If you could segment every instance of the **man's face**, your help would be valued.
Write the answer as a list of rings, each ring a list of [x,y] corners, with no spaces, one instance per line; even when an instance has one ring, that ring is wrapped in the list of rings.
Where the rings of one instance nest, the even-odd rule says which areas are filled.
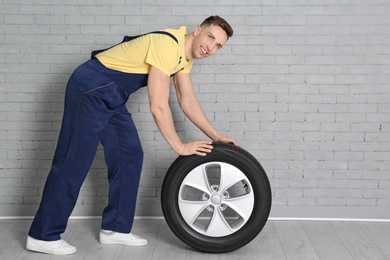
[[[200,59],[203,58],[208,57],[215,54],[219,49],[221,49],[228,39],[226,32],[218,25],[212,25],[208,26],[204,26],[200,27],[200,26],[196,27],[194,34],[195,37],[193,42],[192,49],[193,54],[194,58]]]

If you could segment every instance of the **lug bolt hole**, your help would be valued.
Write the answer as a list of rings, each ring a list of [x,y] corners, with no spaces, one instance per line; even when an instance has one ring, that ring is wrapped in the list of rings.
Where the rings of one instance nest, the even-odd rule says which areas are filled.
[[[217,185],[212,185],[211,188],[212,191],[216,193],[217,192],[219,191],[219,186]]]

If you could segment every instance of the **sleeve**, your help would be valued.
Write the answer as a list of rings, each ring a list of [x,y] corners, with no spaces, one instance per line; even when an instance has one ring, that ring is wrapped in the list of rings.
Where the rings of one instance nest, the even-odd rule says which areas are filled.
[[[152,37],[149,48],[147,52],[145,62],[148,64],[157,68],[167,75],[170,76],[178,64],[179,58],[178,49],[174,41],[168,36],[163,35],[158,37]]]
[[[184,70],[182,70],[178,73],[186,73],[186,74],[190,73],[191,70],[193,65],[193,60],[190,60],[183,69]]]

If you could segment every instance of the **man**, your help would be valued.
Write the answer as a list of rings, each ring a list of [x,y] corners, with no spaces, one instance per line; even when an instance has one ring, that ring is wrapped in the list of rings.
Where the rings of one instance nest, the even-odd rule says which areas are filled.
[[[194,154],[204,156],[212,150],[212,141],[197,141],[183,144],[175,131],[172,115],[168,101],[170,90],[170,78],[172,74],[179,104],[186,116],[212,140],[232,143],[237,145],[236,141],[229,137],[221,135],[208,120],[194,93],[190,73],[194,59],[201,59],[215,54],[233,34],[233,30],[225,20],[218,16],[210,16],[190,34],[188,35],[184,26],[177,30],[171,29],[151,33],[134,38],[125,38],[124,42],[99,53],[93,53],[93,58],[77,68],[70,78],[66,89],[64,114],[60,134],[51,169],[44,188],[42,200],[29,232],[26,246],[28,250],[57,255],[73,254],[78,250],[61,239],[60,235],[65,231],[68,219],[75,205],[82,184],[91,166],[99,141],[103,145],[108,172],[109,190],[108,204],[103,212],[99,241],[104,244],[116,244],[134,246],[142,246],[147,244],[146,240],[130,233],[133,223],[143,158],[143,152],[136,128],[126,107],[126,102],[130,94],[147,84],[151,112],[160,131],[175,152],[181,155],[189,155]]]

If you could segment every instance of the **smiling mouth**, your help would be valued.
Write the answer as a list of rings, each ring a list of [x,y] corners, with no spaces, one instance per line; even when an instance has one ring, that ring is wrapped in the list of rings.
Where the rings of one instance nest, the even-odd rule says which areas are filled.
[[[209,54],[208,53],[203,47],[199,48],[201,49],[201,53],[205,55]]]

